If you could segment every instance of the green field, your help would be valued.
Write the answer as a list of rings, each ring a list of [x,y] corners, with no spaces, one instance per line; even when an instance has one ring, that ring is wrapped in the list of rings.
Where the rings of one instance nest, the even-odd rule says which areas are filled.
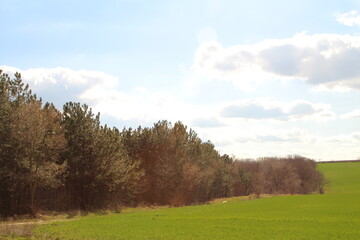
[[[234,199],[224,203],[178,208],[163,209],[124,214],[115,214],[93,217],[87,217],[72,221],[42,225],[35,229],[36,239],[125,239],[129,240],[138,239],[260,239],[346,239],[360,239],[360,162],[352,163],[328,163],[319,165],[320,170],[325,174],[329,181],[328,191],[323,195],[281,196],[251,200]]]

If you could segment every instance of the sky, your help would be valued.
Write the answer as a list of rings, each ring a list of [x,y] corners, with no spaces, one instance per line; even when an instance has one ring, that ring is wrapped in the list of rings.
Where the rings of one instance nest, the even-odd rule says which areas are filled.
[[[0,0],[0,69],[9,74],[20,72],[24,81],[45,101],[53,102],[60,110],[67,101],[86,103],[96,112],[101,112],[101,123],[121,128],[149,127],[159,120],[167,120],[173,123],[180,121],[197,132],[202,141],[210,140],[221,154],[227,154],[238,158],[279,157],[296,154],[319,161],[334,160],[351,160],[360,158],[360,0],[322,0],[316,1],[274,0],[270,1],[200,0],[165,1],[117,0],[92,1],[72,0]]]

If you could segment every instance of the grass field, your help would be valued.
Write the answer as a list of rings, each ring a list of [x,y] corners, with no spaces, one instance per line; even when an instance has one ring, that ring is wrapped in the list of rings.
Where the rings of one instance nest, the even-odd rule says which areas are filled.
[[[79,220],[41,225],[35,229],[36,239],[125,239],[129,240],[142,239],[257,239],[340,239],[360,239],[360,162],[352,163],[333,163],[319,164],[320,169],[330,181],[329,190],[323,195],[280,196],[253,200],[232,199],[225,203],[221,203],[197,206],[154,210],[123,214],[114,214],[92,217],[84,217]]]

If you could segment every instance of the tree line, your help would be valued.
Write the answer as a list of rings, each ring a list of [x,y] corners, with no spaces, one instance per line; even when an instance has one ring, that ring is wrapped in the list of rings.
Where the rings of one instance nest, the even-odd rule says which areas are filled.
[[[225,154],[221,155],[210,141],[203,142],[195,132],[180,122],[173,124],[167,121],[159,121],[151,127],[125,128],[121,130],[100,124],[100,114],[96,114],[85,104],[71,102],[65,103],[61,112],[51,103],[44,103],[23,82],[19,73],[11,77],[0,70],[0,215],[5,216],[29,213],[33,214],[40,210],[66,211],[75,209],[86,210],[115,209],[121,206],[135,206],[139,204],[154,205],[169,205],[176,206],[203,203],[215,198],[265,193],[306,194],[316,191],[323,192],[324,178],[317,169],[315,161],[299,156],[291,156],[287,158],[265,158],[254,160],[237,160]]]

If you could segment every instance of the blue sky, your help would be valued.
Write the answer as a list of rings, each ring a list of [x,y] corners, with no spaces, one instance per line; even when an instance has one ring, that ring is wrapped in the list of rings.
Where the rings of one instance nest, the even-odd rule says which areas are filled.
[[[96,111],[101,111],[102,122],[121,128],[125,127],[150,126],[162,118],[175,122],[179,120],[195,130],[203,140],[211,140],[221,152],[241,158],[298,154],[318,160],[357,159],[360,155],[360,2],[355,0],[335,1],[258,1],[209,0],[205,1],[162,1],[116,0],[110,1],[0,0],[0,20],[1,38],[0,69],[10,73],[21,71],[24,80],[45,100],[53,102],[60,108],[66,101],[78,101],[87,103]]]

